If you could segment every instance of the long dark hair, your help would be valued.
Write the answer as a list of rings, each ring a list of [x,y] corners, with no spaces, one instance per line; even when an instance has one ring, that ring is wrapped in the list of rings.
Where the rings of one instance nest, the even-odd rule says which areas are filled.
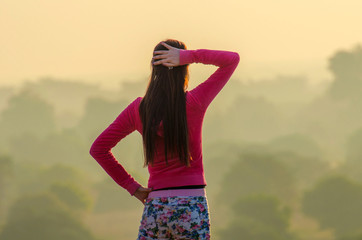
[[[189,74],[188,68],[189,64],[174,67],[170,69],[162,64],[153,65],[151,60],[151,65],[152,71],[146,92],[139,106],[139,113],[143,126],[143,130],[144,164],[145,167],[149,164],[153,165],[156,149],[156,139],[160,140],[160,136],[156,135],[159,130],[163,131],[163,138],[166,164],[168,164],[168,152],[171,152],[171,158],[178,156],[181,162],[186,166],[190,166],[189,157],[190,159],[188,132],[186,113],[186,101],[185,92],[188,86]],[[185,44],[180,41],[172,39],[168,39],[163,42],[169,45],[181,49],[187,49]],[[153,51],[162,50],[169,50],[160,43],[158,43]]]

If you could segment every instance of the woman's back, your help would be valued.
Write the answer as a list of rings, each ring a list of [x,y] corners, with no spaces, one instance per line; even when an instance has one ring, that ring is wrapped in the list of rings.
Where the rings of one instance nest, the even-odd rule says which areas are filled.
[[[189,143],[192,160],[190,161],[191,167],[184,166],[179,162],[177,158],[171,159],[168,166],[166,166],[163,148],[161,144],[157,145],[156,155],[154,166],[148,165],[150,175],[148,183],[149,188],[157,189],[174,186],[191,185],[199,185],[206,184],[203,168],[202,157],[202,122],[208,107],[213,100],[222,89],[230,78],[239,62],[239,55],[235,52],[217,50],[201,49],[196,50],[180,50],[180,64],[199,63],[215,65],[219,67],[211,76],[196,87],[190,91],[186,91],[186,107],[189,136]],[[142,134],[142,123],[139,114],[138,108],[142,98],[138,97],[130,104],[127,107],[105,131],[96,139],[91,148],[90,153],[115,181],[120,185],[129,191],[132,196],[140,185],[123,168],[116,160],[110,151],[120,140],[132,132],[136,130]],[[162,142],[162,136],[157,140]],[[163,134],[161,129],[158,134]]]
[[[189,50],[175,49],[166,44],[167,48],[173,50],[173,58],[177,57],[175,66],[196,63],[210,64],[218,66],[217,70],[207,79],[190,91],[182,92],[179,96],[185,95],[183,102],[186,109],[187,137],[190,156],[189,167],[177,157],[171,157],[165,154],[165,145],[166,139],[164,133],[163,120],[159,122],[156,133],[154,155],[153,161],[148,166],[150,176],[148,182],[148,189],[143,188],[123,167],[114,157],[111,150],[118,142],[132,132],[136,130],[145,138],[143,126],[151,127],[140,114],[142,97],[138,97],[124,109],[109,127],[100,134],[91,146],[90,153],[112,178],[132,195],[134,195],[145,204],[145,206],[140,224],[138,239],[210,239],[210,226],[208,206],[205,189],[198,186],[206,186],[203,164],[202,151],[202,127],[205,114],[208,107],[230,78],[239,63],[239,55],[235,52],[205,49]],[[157,64],[172,65],[172,60],[165,58]],[[189,189],[165,190],[161,189],[177,188],[187,188]],[[156,109],[163,106],[156,105]],[[162,79],[171,81],[173,79]],[[152,192],[148,193],[152,188]]]
[[[220,68],[206,80],[190,91],[186,91],[186,110],[190,151],[192,159],[190,162],[191,166],[187,167],[182,164],[177,157],[170,159],[167,166],[164,154],[162,123],[158,131],[159,139],[159,143],[157,148],[154,166],[149,165],[148,168],[150,175],[148,187],[154,189],[173,187],[188,185],[206,185],[203,167],[202,154],[202,127],[204,116],[209,105],[225,85],[234,71],[239,61],[239,55],[234,52],[215,50],[200,49],[196,50],[180,50],[180,65],[192,63],[200,63],[217,65]],[[142,125],[139,124],[137,130],[142,134]]]

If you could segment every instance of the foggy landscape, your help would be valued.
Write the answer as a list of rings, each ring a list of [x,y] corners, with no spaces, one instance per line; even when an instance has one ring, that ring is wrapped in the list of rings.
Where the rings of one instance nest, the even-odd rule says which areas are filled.
[[[333,52],[326,61],[332,79],[324,84],[311,87],[305,75],[278,75],[271,79],[260,79],[253,81],[232,77],[210,106],[204,120],[203,131],[203,158],[207,183],[207,193],[211,211],[212,235],[214,239],[252,239],[359,240],[362,236],[362,119],[362,49],[360,45]],[[133,99],[144,94],[147,86],[147,77],[134,81],[123,81],[117,91],[105,90],[94,84],[50,77],[24,83],[19,87],[0,87],[0,240],[23,239],[23,233],[27,232],[26,239],[39,239],[40,232],[44,239],[61,239],[62,234],[68,232],[68,239],[100,239],[105,240],[134,239],[137,234],[143,205],[114,182],[89,154],[89,149],[93,141],[121,112]],[[143,185],[147,187],[148,171],[143,166],[142,138],[136,131],[121,141],[112,151],[121,164]],[[205,80],[197,75],[191,75],[193,87]]]

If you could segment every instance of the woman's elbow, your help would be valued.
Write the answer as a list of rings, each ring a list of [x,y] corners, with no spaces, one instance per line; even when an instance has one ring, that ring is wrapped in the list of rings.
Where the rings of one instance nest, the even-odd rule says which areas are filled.
[[[239,63],[240,59],[239,53],[235,52],[234,53],[234,61],[237,63]]]
[[[96,144],[93,143],[89,150],[89,154],[93,157],[96,158],[99,153],[99,149],[96,145]]]

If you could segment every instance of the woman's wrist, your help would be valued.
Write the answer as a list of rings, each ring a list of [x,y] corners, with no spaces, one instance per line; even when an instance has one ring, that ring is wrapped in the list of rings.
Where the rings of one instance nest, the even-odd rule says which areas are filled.
[[[190,50],[180,49],[179,56],[179,65],[184,65],[189,64],[193,62],[193,50]]]

